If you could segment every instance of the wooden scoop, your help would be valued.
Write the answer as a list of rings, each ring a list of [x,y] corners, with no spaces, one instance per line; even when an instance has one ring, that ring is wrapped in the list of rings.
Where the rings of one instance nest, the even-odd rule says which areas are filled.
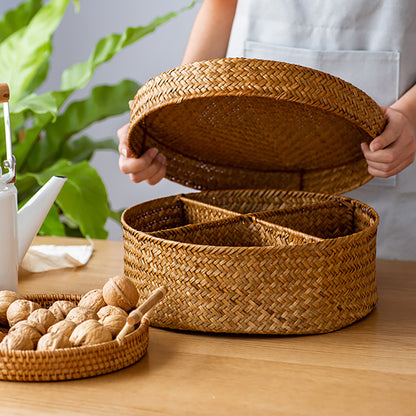
[[[116,338],[120,346],[124,341],[125,336],[133,331],[135,325],[140,323],[144,315],[152,308],[158,303],[160,302],[167,292],[167,288],[165,286],[161,286],[153,291],[147,300],[134,310],[130,312],[126,320],[126,323]]]

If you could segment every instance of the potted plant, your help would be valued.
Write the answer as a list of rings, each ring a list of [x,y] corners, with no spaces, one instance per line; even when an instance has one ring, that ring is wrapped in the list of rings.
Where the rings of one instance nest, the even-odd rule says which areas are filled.
[[[116,139],[93,140],[81,132],[94,122],[126,112],[128,103],[140,86],[137,82],[125,79],[115,85],[100,85],[93,88],[87,98],[77,101],[70,99],[73,93],[87,85],[97,67],[108,61],[121,50],[142,38],[184,10],[193,6],[195,2],[178,12],[172,12],[155,19],[146,26],[130,27],[120,34],[111,34],[99,40],[86,61],[72,65],[62,73],[60,89],[40,94],[36,93],[47,78],[52,48],[53,34],[59,25],[70,2],[79,8],[79,0],[52,0],[46,4],[41,0],[26,0],[0,17],[0,82],[7,82],[11,91],[10,103],[13,149],[17,162],[17,184],[19,204],[25,203],[52,175],[65,176],[69,179],[65,184],[41,229],[42,234],[62,236],[66,235],[96,238],[107,238],[107,232],[104,227],[109,217],[119,220],[119,214],[111,209],[104,184],[98,173],[88,162],[97,149],[117,149]],[[4,137],[0,139],[0,157],[5,155]],[[0,128],[0,134],[4,136],[4,129]]]

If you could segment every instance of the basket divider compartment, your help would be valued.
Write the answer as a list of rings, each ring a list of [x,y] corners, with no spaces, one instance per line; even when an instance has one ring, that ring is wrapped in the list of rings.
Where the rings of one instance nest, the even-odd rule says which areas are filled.
[[[207,222],[225,218],[234,217],[240,214],[220,207],[219,207],[182,196],[181,201],[183,202],[184,206],[185,215],[187,219],[187,223],[191,224]]]
[[[181,226],[186,223],[183,206],[180,195],[152,200],[132,207],[126,210],[121,217],[124,224],[134,230],[140,230],[144,232],[151,232],[157,230]]]
[[[354,208],[353,204],[339,201],[329,201],[313,205],[288,208],[278,210],[262,212],[255,214],[257,218],[314,236],[321,238],[336,238],[351,234],[355,232],[354,219]]]
[[[300,206],[307,206],[333,200],[333,196],[325,194],[320,194],[297,191],[286,191],[271,189],[258,190],[242,189],[238,190],[210,191],[187,194],[188,198],[235,212],[243,214],[267,211]]]
[[[257,246],[274,246],[300,244],[304,244],[308,242],[319,241],[320,239],[274,224],[268,223],[251,216],[244,216],[242,215],[211,222],[198,224],[192,224],[181,227],[153,232],[147,235],[166,240],[189,244],[209,246],[250,247]]]

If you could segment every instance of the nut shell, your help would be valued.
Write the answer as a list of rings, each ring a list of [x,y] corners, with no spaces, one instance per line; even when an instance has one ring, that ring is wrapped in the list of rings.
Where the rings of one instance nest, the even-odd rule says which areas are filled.
[[[30,338],[22,336],[18,332],[14,332],[9,334],[4,337],[0,344],[0,351],[7,352],[15,350],[34,350],[34,345]]]
[[[14,333],[15,333],[22,337],[27,338],[29,338],[33,343],[35,347],[37,343],[42,335],[39,331],[26,320],[23,321],[20,321],[10,328],[9,333],[9,334]]]
[[[102,307],[97,313],[99,319],[103,319],[108,316],[113,315],[118,315],[122,316],[126,319],[128,315],[127,312],[123,309],[119,307],[111,305],[107,305],[107,306]]]
[[[112,336],[110,331],[100,323],[97,320],[91,319],[83,322],[77,326],[71,334],[70,341],[74,346],[93,345],[102,343],[107,342],[112,340]]]
[[[58,334],[58,333],[66,335],[69,338],[73,331],[77,325],[72,321],[68,320],[62,320],[50,326],[47,332],[53,334]]]
[[[98,320],[98,316],[94,310],[84,308],[80,307],[74,307],[68,314],[66,318],[66,319],[71,321],[78,325],[83,322],[87,320],[93,319]]]
[[[54,350],[62,348],[68,348],[72,346],[71,342],[69,341],[69,337],[63,333],[47,333],[41,337],[37,345],[37,350],[42,351]]]
[[[126,318],[121,315],[109,315],[99,320],[99,322],[111,332],[113,338],[115,338],[119,333],[126,323]],[[131,333],[134,329],[134,328],[135,327],[132,327]]]
[[[53,313],[48,309],[43,308],[39,308],[31,313],[27,318],[27,322],[38,330],[42,335],[46,333],[49,327],[55,323],[56,319]]]
[[[9,324],[7,318],[7,310],[11,303],[12,303],[16,300],[21,299],[21,296],[15,292],[7,290],[3,290],[1,291],[0,292],[0,325],[4,326],[8,326]]]
[[[14,326],[18,321],[26,320],[31,313],[35,310],[40,308],[40,305],[37,303],[29,300],[23,299],[18,299],[11,303],[7,310],[7,319],[10,327]]]
[[[85,308],[94,310],[97,313],[102,307],[106,306],[106,303],[103,297],[103,290],[101,289],[93,289],[85,294],[80,300],[78,304],[79,307],[85,307]]]
[[[137,303],[139,298],[138,293],[136,287],[132,281],[128,278],[120,275],[110,278],[106,283],[103,288],[103,295],[105,302],[109,305],[117,306],[123,309],[128,312],[135,307]]]
[[[53,313],[55,317],[57,322],[62,320],[65,319],[70,310],[76,307],[77,306],[74,302],[66,300],[58,300],[60,301],[55,301],[49,308],[49,310]]]

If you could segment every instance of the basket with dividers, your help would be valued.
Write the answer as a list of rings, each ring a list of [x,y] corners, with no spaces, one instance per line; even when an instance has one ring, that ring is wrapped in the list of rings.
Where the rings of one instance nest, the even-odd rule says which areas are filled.
[[[133,102],[128,140],[133,154],[138,157],[147,149],[155,147],[167,158],[167,178],[200,191],[170,196],[142,203],[127,209],[122,216],[125,256],[125,274],[135,282],[141,298],[145,299],[154,288],[163,285],[169,289],[165,299],[155,307],[150,322],[154,326],[193,331],[255,334],[309,334],[330,332],[349,325],[366,316],[374,309],[378,298],[375,277],[376,240],[378,215],[370,206],[341,194],[362,185],[371,179],[359,144],[364,141],[369,142],[384,129],[385,119],[379,106],[362,91],[338,78],[312,69],[279,62],[239,58],[228,58],[200,62],[175,68],[152,79],[139,90]]]

